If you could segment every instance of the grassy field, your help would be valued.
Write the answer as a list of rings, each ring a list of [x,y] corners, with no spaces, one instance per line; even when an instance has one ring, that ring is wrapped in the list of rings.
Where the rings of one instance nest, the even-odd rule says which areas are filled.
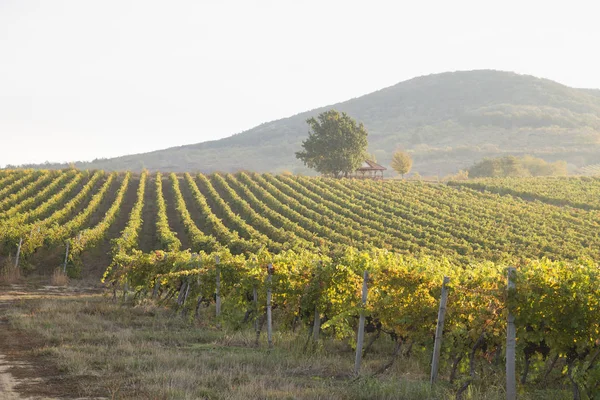
[[[325,339],[317,345],[307,345],[307,332],[275,334],[275,347],[269,351],[264,335],[256,346],[254,333],[250,326],[235,326],[225,321],[216,329],[213,318],[207,318],[215,310],[209,307],[201,311],[206,317],[193,322],[169,309],[146,300],[136,303],[132,299],[114,302],[105,294],[79,292],[48,295],[38,290],[27,295],[23,292],[3,296],[2,320],[6,322],[0,331],[16,340],[27,343],[20,356],[43,370],[55,370],[61,378],[47,394],[118,399],[446,399],[454,398],[459,381],[451,386],[444,375],[441,383],[431,388],[428,382],[428,355],[413,347],[408,354],[402,351],[389,368],[384,369],[393,359],[393,343],[383,338],[376,342],[364,359],[361,377],[352,375],[354,352],[348,343]],[[493,366],[481,364],[477,368],[477,378],[464,395],[464,399],[503,399],[503,379]],[[520,399],[569,399],[569,393],[540,389],[521,395]],[[39,395],[41,388],[34,386],[20,388],[26,393]],[[7,352],[7,347],[0,345],[0,352]],[[3,292],[10,293],[5,286]]]

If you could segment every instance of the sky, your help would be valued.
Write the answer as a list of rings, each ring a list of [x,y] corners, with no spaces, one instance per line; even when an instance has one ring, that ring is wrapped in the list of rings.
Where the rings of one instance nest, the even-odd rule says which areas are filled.
[[[417,76],[456,70],[497,69],[543,77],[574,87],[600,88],[600,55],[598,51],[600,5],[594,1],[480,0],[364,1],[311,0],[243,1],[61,0],[0,0],[0,166],[11,164],[76,161],[130,154],[223,138],[251,128],[259,124],[363,95]]]

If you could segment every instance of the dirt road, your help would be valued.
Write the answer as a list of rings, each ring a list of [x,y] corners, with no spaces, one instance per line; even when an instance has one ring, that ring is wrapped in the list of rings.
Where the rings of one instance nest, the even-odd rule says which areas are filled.
[[[98,292],[96,288],[69,288],[46,286],[33,287],[22,285],[11,285],[7,286],[0,286],[0,400],[56,400],[61,399],[82,400],[82,398],[70,396],[75,392],[75,381],[66,377],[53,365],[48,360],[34,354],[31,350],[44,347],[40,340],[21,333],[11,328],[6,315],[14,301],[23,299],[46,298],[69,296],[75,296],[82,293]]]
[[[9,371],[11,364],[5,360],[5,356],[0,353],[0,398],[7,400],[12,400],[23,399],[15,390],[17,383],[16,379],[12,375]]]

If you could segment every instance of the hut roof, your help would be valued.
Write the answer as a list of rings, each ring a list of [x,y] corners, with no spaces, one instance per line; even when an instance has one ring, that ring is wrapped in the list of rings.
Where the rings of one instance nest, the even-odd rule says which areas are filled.
[[[388,169],[374,162],[369,160],[365,160],[362,164],[357,170],[358,171],[383,171]]]

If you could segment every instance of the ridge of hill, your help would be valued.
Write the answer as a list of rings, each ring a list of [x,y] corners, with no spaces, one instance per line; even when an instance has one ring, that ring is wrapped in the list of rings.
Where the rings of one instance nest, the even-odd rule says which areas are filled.
[[[574,168],[600,162],[600,90],[571,88],[553,81],[515,73],[491,70],[451,72],[417,77],[357,98],[297,114],[290,117],[266,123],[227,138],[140,154],[75,163],[77,167],[112,170],[141,170],[186,171],[197,170],[203,172],[249,170],[260,172],[279,172],[287,170],[297,173],[311,173],[294,157],[308,133],[306,119],[330,108],[346,112],[354,118],[364,123],[369,132],[369,151],[382,165],[388,165],[394,150],[401,148],[410,152],[414,159],[413,170],[423,175],[446,175],[465,168],[484,157],[531,154],[550,161],[565,160]],[[44,167],[61,167],[65,164],[45,164]]]

